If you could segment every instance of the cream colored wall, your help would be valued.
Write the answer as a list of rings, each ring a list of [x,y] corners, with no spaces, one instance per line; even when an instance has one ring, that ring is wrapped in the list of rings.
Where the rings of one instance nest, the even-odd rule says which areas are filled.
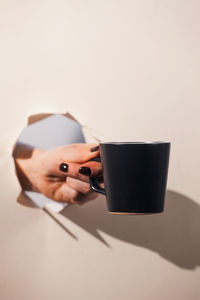
[[[200,275],[200,197],[199,186],[200,148],[200,106],[199,102],[200,94],[199,80],[200,74],[200,42],[199,1],[147,1],[95,1],[64,1],[60,0],[36,1],[11,0],[0,2],[0,53],[1,111],[0,128],[1,132],[0,147],[1,188],[0,231],[1,246],[0,255],[0,291],[2,300],[27,299],[53,299],[116,300],[120,299],[155,300],[167,299],[196,300],[200,297],[199,279]],[[84,124],[91,127],[109,140],[168,140],[172,142],[171,155],[165,213],[157,216],[130,217],[112,216],[107,214],[104,200],[100,198],[82,207],[70,207],[61,215],[56,217],[76,238],[71,236],[43,211],[29,208],[17,204],[16,199],[20,190],[13,172],[13,166],[10,156],[10,148],[26,121],[27,115],[43,112],[65,112],[67,109]]]

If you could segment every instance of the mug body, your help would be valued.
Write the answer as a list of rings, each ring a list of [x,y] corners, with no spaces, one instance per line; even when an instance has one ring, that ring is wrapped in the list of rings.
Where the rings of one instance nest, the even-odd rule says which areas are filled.
[[[170,148],[170,142],[128,142],[126,143],[100,143],[100,152],[103,170],[103,174],[108,211],[112,213],[131,214],[141,214],[158,213],[164,211],[164,202],[166,189],[168,169]]]

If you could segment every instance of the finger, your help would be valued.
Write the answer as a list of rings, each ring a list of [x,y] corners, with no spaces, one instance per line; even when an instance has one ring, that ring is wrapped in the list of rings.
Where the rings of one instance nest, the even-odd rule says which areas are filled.
[[[89,177],[87,177],[80,173],[79,170],[81,165],[76,163],[68,163],[66,168],[66,165],[65,168],[65,173],[63,169],[63,165],[62,163],[59,167],[61,173],[65,174],[65,176],[71,177],[77,179],[81,180],[81,181],[89,183]]]
[[[62,147],[61,152],[62,150],[62,156],[63,160],[79,163],[83,163],[84,162],[100,155],[99,150],[99,145],[97,144],[93,144],[81,143],[79,144],[75,144],[67,145],[66,147]]]
[[[83,194],[86,194],[90,192],[91,190],[90,184],[88,183],[75,178],[73,178],[68,176],[66,180],[68,186],[77,191]]]
[[[100,156],[98,144],[87,144],[83,143],[81,144],[73,144],[62,147],[55,148],[45,152],[42,163],[41,169],[43,169],[45,174],[50,175],[48,174],[57,176],[64,177],[68,171],[68,163],[83,163],[87,161],[96,157]],[[61,163],[62,165],[60,170],[60,167]]]
[[[83,181],[89,182],[89,181],[86,176],[96,176],[101,175],[102,171],[102,167],[101,163],[94,161],[89,161],[83,164],[68,162],[61,162],[63,161],[58,162],[55,161],[53,165],[51,165],[50,174],[56,176],[63,178],[64,177],[68,176],[79,179]]]
[[[102,173],[102,164],[98,162],[92,161],[85,163],[81,165],[79,169],[79,173],[86,176],[100,176]]]
[[[76,144],[78,145],[74,151],[74,156],[72,160],[71,160],[72,162],[83,163],[90,160],[91,159],[100,156],[99,145],[97,144]]]
[[[51,176],[49,175],[46,177],[56,177],[61,179],[62,181],[66,179],[68,175],[69,176],[87,182],[89,182],[89,178],[88,178],[80,173],[79,172],[80,164],[72,163],[55,163],[54,161],[54,167],[49,170]]]
[[[79,196],[79,192],[75,190],[69,186],[68,187],[67,183],[63,183],[61,187],[58,189],[54,195],[55,200],[62,202],[75,203],[75,201],[78,197]]]
[[[65,162],[63,165],[63,163],[59,166],[60,172],[62,175],[65,174],[65,176],[69,176],[86,182],[89,182],[89,176],[100,176],[102,173],[102,167],[101,163],[93,161],[89,162],[88,162],[82,165],[74,163],[70,163],[66,164]]]
[[[98,194],[95,193],[91,191],[87,194],[80,193],[80,192],[72,188],[67,184],[69,183],[63,183],[60,189],[58,189],[54,195],[54,200],[61,202],[65,202],[73,204],[83,205],[85,203],[98,197]]]

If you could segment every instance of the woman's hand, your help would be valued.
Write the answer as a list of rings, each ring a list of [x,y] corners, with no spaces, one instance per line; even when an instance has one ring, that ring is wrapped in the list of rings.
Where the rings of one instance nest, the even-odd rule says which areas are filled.
[[[82,204],[97,197],[97,194],[91,191],[89,181],[89,176],[100,176],[102,171],[101,163],[89,160],[99,156],[99,147],[95,144],[82,144],[73,144],[51,149],[52,150],[33,149],[31,157],[25,158],[15,158],[16,165],[18,174],[21,179],[20,181],[23,187],[23,181],[31,190],[39,192],[54,200],[64,202]]]

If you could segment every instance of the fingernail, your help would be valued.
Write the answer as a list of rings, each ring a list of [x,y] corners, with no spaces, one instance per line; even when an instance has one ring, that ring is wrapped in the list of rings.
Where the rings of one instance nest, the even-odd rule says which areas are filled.
[[[91,175],[91,169],[88,167],[80,167],[79,170],[80,173],[84,175]]]
[[[59,167],[60,171],[64,172],[68,172],[68,164],[64,163],[61,163]]]
[[[90,149],[91,152],[95,152],[95,151],[99,150],[99,146],[96,146]]]

